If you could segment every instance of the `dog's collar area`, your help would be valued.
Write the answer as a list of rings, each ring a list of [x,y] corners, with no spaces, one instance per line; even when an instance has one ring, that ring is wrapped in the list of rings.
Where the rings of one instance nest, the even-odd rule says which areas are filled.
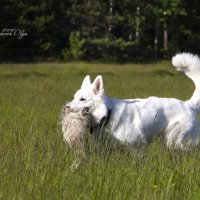
[[[101,128],[106,126],[108,123],[110,119],[112,111],[111,109],[108,109],[107,116],[102,118],[99,125],[93,126],[95,127],[90,127],[90,133],[92,134],[95,128],[96,129]]]
[[[111,109],[109,109],[107,113],[107,116],[102,118],[102,119],[99,125],[101,127],[103,127],[107,125],[110,119],[111,113]]]

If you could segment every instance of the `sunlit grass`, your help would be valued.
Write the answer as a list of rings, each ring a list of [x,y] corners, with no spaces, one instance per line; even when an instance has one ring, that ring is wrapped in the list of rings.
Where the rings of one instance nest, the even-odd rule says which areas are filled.
[[[60,64],[54,63],[42,64],[0,64],[0,199],[125,199],[200,199],[200,172],[199,167],[200,159],[199,146],[188,152],[184,152],[168,150],[163,142],[156,139],[152,144],[139,150],[127,147],[113,148],[111,152],[104,143],[96,149],[91,145],[87,159],[74,174],[69,169],[74,157],[68,151],[62,139],[59,114],[63,104],[73,98],[74,93],[80,86],[81,82],[85,75],[91,74],[92,78],[99,74],[103,75],[106,92],[108,96],[123,98],[132,98],[152,96],[173,97],[187,100],[192,94],[194,87],[191,81],[183,75],[175,71],[169,62],[161,62],[152,64],[123,65],[86,63],[78,63]]]

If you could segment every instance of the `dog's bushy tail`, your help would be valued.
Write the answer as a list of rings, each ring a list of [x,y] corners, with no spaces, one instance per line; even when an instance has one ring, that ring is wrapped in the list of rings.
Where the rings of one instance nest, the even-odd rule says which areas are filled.
[[[192,97],[187,101],[186,102],[194,109],[199,112],[200,110],[200,58],[196,55],[194,55],[190,53],[179,53],[181,54],[176,54],[172,59],[172,63],[176,68],[178,71],[182,71],[183,72],[191,79],[192,79],[196,87]]]

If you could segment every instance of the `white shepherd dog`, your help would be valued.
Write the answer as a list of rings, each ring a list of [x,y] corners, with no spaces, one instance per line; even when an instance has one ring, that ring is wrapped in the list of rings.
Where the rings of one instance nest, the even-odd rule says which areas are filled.
[[[90,126],[94,129],[100,127],[105,131],[111,133],[113,137],[122,143],[132,144],[141,143],[149,143],[155,136],[162,135],[162,138],[165,138],[167,146],[183,149],[193,144],[197,144],[197,140],[199,135],[199,124],[197,118],[198,113],[200,110],[200,59],[195,55],[187,53],[176,54],[172,59],[172,63],[178,71],[182,71],[191,79],[192,79],[196,87],[193,95],[190,100],[184,101],[173,98],[166,98],[150,97],[146,99],[127,99],[123,100],[111,98],[105,96],[102,75],[97,76],[93,83],[91,83],[90,76],[86,76],[83,81],[80,89],[75,93],[74,98],[67,106],[71,109],[79,109],[84,108],[88,110],[90,115]]]

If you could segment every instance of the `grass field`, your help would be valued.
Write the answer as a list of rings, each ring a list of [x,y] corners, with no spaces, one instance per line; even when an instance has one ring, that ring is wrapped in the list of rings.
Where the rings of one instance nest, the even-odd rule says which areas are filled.
[[[81,82],[85,75],[90,74],[94,79],[97,74],[102,74],[107,95],[119,98],[131,98],[152,96],[171,97],[186,99],[190,98],[194,89],[193,83],[186,77],[175,70],[168,61],[154,64],[136,64],[124,65],[80,63],[58,64],[54,63],[46,64],[0,64],[0,199],[22,199],[26,200],[37,199],[67,199],[71,200],[78,199],[100,199],[104,200],[111,199],[115,200],[122,199],[135,199],[160,200],[165,199],[169,200],[200,199],[200,146],[188,152],[173,151],[166,149],[165,144],[157,139],[147,147],[139,150],[131,150],[125,147],[118,149],[114,148],[111,152],[102,145],[97,149],[91,146],[88,160],[80,166],[78,170],[72,173],[69,168],[74,158],[67,149],[62,138],[59,113],[63,105],[72,98],[74,93],[80,86]]]

